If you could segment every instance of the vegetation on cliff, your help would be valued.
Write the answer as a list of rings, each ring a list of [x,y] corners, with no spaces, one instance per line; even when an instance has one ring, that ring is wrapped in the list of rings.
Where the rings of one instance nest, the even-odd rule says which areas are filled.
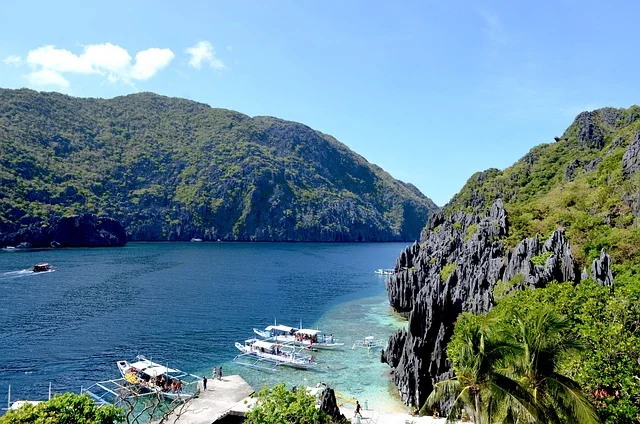
[[[452,216],[456,211],[477,212],[487,209],[497,197],[504,201],[508,222],[508,234],[502,239],[508,247],[513,247],[523,239],[537,234],[547,235],[559,227],[564,228],[577,264],[585,270],[579,282],[550,283],[545,287],[527,291],[525,286],[507,296],[505,287],[494,287],[495,307],[488,312],[486,319],[497,323],[507,332],[517,327],[517,318],[525,313],[548,308],[566,317],[568,325],[568,337],[573,337],[585,346],[584,350],[559,362],[559,370],[576,381],[586,395],[597,408],[600,418],[607,423],[640,421],[640,336],[637,331],[640,317],[640,194],[640,107],[635,106],[628,109],[604,109],[580,114],[566,132],[553,143],[536,147],[511,167],[503,171],[491,170],[475,174],[445,208],[445,213]],[[589,278],[586,270],[593,261],[601,257],[603,248],[611,257],[611,269],[615,284],[611,287],[597,284]],[[455,332],[462,334],[478,317],[466,312],[456,322]],[[551,254],[547,252],[531,258],[532,266],[543,266]],[[449,344],[448,356],[455,359],[460,353],[460,340]],[[598,270],[593,265],[591,275],[594,279]]]
[[[143,93],[106,100],[74,98],[56,93],[42,93],[24,90],[0,90],[0,182],[4,190],[0,195],[0,234],[57,217],[90,213],[114,218],[124,225],[131,240],[188,240],[193,237],[216,240],[349,241],[413,240],[417,238],[429,210],[437,207],[413,186],[394,179],[380,168],[371,164],[332,137],[301,124],[268,117],[249,117],[237,112],[214,108],[191,101]]]

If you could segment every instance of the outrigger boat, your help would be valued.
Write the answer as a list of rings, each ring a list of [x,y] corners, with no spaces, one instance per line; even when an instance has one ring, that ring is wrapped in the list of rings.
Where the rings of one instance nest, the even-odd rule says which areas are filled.
[[[235,343],[236,348],[242,352],[233,359],[233,362],[245,366],[271,371],[275,371],[277,367],[281,365],[299,369],[309,369],[317,364],[313,356],[301,353],[295,346],[288,344],[275,343],[263,340],[253,338],[245,341],[244,345],[238,342]]]
[[[371,349],[382,348],[385,346],[385,342],[380,339],[376,339],[372,336],[367,336],[362,340],[358,340],[353,344],[352,349],[359,348],[366,348],[369,352]]]
[[[130,363],[123,360],[117,362],[117,367],[123,378],[98,382],[83,391],[87,393],[100,404],[116,404],[124,398],[151,396],[160,396],[165,399],[182,402],[191,398],[196,394],[198,382],[203,379],[195,375],[186,372],[153,362],[142,355],[138,355],[135,362]]]
[[[326,350],[337,349],[345,345],[341,343],[331,335],[325,335],[322,331],[315,329],[300,329],[283,325],[270,325],[265,328],[265,330],[253,329],[254,333],[267,341],[277,342],[281,342],[292,345],[312,349],[324,349]]]
[[[375,274],[382,275],[390,275],[394,274],[394,269],[376,269],[375,272]]]

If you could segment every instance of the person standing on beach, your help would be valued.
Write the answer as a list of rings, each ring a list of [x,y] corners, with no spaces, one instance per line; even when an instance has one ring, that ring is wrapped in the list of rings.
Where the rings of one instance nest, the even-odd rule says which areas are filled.
[[[213,367],[212,379],[218,378],[217,377],[217,367]]]
[[[221,380],[222,378],[222,366],[220,366],[218,370],[218,380]]]
[[[361,406],[358,400],[356,400],[356,407],[354,415],[354,418],[357,415],[359,415],[361,419],[362,417],[361,410]]]
[[[206,376],[203,376],[203,387],[205,391],[207,387],[207,380]]]

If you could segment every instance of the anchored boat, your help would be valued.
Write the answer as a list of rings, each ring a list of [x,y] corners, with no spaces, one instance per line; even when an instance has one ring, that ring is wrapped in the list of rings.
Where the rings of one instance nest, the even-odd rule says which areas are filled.
[[[370,351],[371,349],[382,348],[386,345],[384,341],[385,340],[377,339],[373,336],[367,336],[362,340],[358,340],[353,344],[352,349],[359,348],[364,348]]]
[[[123,360],[117,362],[117,367],[123,378],[98,382],[83,391],[87,393],[99,403],[104,404],[117,404],[125,398],[152,396],[161,397],[168,400],[181,402],[189,399],[195,395],[197,390],[197,385],[201,378],[195,375],[154,362],[139,354],[134,363]]]
[[[242,352],[233,359],[233,362],[246,366],[271,371],[275,371],[277,367],[281,365],[299,369],[307,369],[317,364],[314,357],[310,355],[301,353],[296,347],[290,344],[276,343],[254,338],[245,341],[244,345],[238,342],[235,343],[236,348]]]
[[[265,328],[265,330],[253,329],[254,333],[267,341],[280,342],[306,348],[331,350],[343,347],[345,343],[341,343],[331,335],[326,334],[320,330],[314,329],[300,329],[283,325],[270,325]]]
[[[394,269],[376,269],[375,272],[376,274],[381,275],[390,275],[394,274]]]

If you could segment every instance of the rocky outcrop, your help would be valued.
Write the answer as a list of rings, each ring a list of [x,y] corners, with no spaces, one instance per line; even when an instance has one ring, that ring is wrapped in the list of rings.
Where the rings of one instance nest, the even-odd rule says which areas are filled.
[[[390,338],[387,348],[382,354],[382,361],[393,367],[393,378],[403,401],[414,406],[422,406],[435,383],[453,376],[445,352],[459,314],[466,311],[480,313],[488,311],[494,304],[493,292],[497,282],[514,280],[512,290],[527,287],[543,287],[551,281],[580,281],[580,271],[573,257],[563,229],[558,229],[543,243],[537,236],[524,240],[507,252],[501,240],[508,232],[508,221],[502,200],[498,199],[484,216],[457,212],[446,218],[443,214],[434,215],[419,244],[415,244],[406,249],[397,261],[394,275],[386,282],[391,306],[408,315],[407,329],[399,330]]]
[[[96,217],[92,215],[79,216],[54,219],[39,226],[32,225],[10,233],[0,234],[0,244],[14,246],[27,243],[34,247],[100,247],[123,246],[127,241],[126,233],[122,225],[113,219],[104,217]]]
[[[575,122],[578,126],[577,138],[579,142],[589,148],[602,149],[605,142],[604,135],[601,127],[594,122],[597,118],[597,111],[591,112],[581,112],[576,118]]]
[[[599,284],[606,287],[610,287],[611,292],[613,293],[614,287],[614,282],[611,267],[611,261],[609,255],[602,248],[601,253],[599,258],[594,260],[592,264],[591,271],[591,277]]]
[[[328,387],[323,391],[319,409],[328,414],[332,418],[334,422],[342,422],[347,419],[340,411],[337,402],[334,390]]]
[[[635,137],[626,150],[623,156],[622,165],[623,173],[628,176],[636,172],[640,169],[640,132],[638,132]]]

